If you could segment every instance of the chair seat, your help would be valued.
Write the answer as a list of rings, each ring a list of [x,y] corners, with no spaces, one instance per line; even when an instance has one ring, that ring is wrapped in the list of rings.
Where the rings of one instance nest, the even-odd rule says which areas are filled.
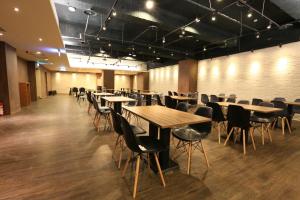
[[[272,118],[264,118],[253,115],[250,117],[250,121],[252,122],[259,123],[272,123],[274,120],[273,116]]]
[[[137,135],[138,134],[142,134],[146,133],[146,131],[140,127],[134,125],[130,125],[134,134]]]
[[[158,140],[152,137],[148,136],[140,136],[142,137],[137,137],[137,141],[141,150],[146,153],[157,152],[166,151],[168,148],[165,146]]]
[[[172,133],[174,137],[175,137],[180,140],[187,141],[198,141],[206,137],[209,133],[205,132],[199,132],[191,128],[187,127],[181,127],[183,128],[178,128],[174,129]]]

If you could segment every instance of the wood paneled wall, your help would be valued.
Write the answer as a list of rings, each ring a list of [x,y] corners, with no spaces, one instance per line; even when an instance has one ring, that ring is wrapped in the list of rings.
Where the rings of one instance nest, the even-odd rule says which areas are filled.
[[[181,92],[196,92],[197,90],[197,83],[198,65],[198,61],[196,60],[182,60],[184,61],[179,61],[178,80],[178,91]]]
[[[28,80],[28,81],[30,84],[31,100],[32,101],[36,101],[37,99],[37,92],[36,79],[36,75],[35,62],[29,62],[28,60],[27,64]]]
[[[107,88],[105,89],[114,89],[114,71],[112,70],[103,70],[103,86]]]
[[[0,94],[0,101],[2,101],[4,105],[4,114],[6,115],[10,114],[10,105],[9,96],[8,79],[7,74],[6,57],[5,43],[0,41],[0,89],[1,87]]]

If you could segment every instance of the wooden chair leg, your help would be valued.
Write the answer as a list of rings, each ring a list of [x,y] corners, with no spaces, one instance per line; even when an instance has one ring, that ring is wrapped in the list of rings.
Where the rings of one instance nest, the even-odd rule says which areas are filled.
[[[148,152],[147,154],[147,163],[148,171],[151,172],[151,168],[149,167],[151,167],[150,163],[151,165],[150,160],[150,156]]]
[[[118,165],[118,169],[120,169],[121,165],[122,158],[123,148],[124,142],[123,138],[121,138],[120,145],[121,150],[119,156]]]
[[[224,147],[226,145],[234,129],[235,128],[232,128],[229,133],[224,143]]]
[[[115,156],[116,149],[119,143],[120,137],[122,136],[118,135],[115,143],[113,152],[112,153],[112,157],[114,160],[114,154]]]
[[[187,172],[188,176],[190,173],[191,164],[191,160],[192,146],[192,142],[189,142],[188,153],[188,157]]]
[[[267,130],[269,137],[270,142],[272,143],[272,136],[270,128],[271,124],[268,124],[267,126]]]
[[[129,162],[133,154],[133,152],[130,152],[127,159],[122,173],[122,177],[124,177],[128,167]]]
[[[218,141],[220,145],[221,141],[221,131],[220,128],[221,130],[220,124],[219,122],[218,125]]]
[[[253,149],[256,150],[255,140],[254,139],[254,128],[251,128],[250,131],[250,136],[252,141]]]
[[[291,128],[288,120],[285,116],[284,119],[285,119],[290,135],[291,133]]]
[[[137,158],[136,166],[135,175],[134,185],[133,194],[133,198],[137,197],[136,196],[138,181],[139,175],[140,161],[140,155],[138,155]]]
[[[155,160],[157,165],[158,170],[160,175],[161,181],[163,185],[164,188],[166,186],[164,178],[160,165],[158,158],[157,153],[154,153]]]
[[[202,149],[206,162],[208,169],[210,167],[208,159],[204,146],[202,142],[202,140],[200,140],[201,145]]]
[[[284,118],[281,118],[282,131],[282,135],[285,135],[285,123]]]
[[[245,156],[246,154],[246,137],[245,130],[241,131],[243,132],[243,150]]]
[[[264,145],[264,124],[262,122],[261,127],[261,133],[262,141],[262,145]]]

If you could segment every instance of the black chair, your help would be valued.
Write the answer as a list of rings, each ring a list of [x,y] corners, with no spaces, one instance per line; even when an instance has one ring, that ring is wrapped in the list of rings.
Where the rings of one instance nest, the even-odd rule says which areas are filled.
[[[92,108],[93,104],[92,96],[91,91],[88,91],[87,94],[87,99],[89,104],[88,107],[88,114],[90,114],[90,109]]]
[[[235,135],[235,131],[238,131],[234,140],[235,142],[239,132],[242,134],[243,142],[243,151],[245,156],[246,154],[246,131],[249,131],[251,137],[252,143],[254,150],[256,150],[255,143],[253,135],[254,130],[250,123],[250,111],[245,110],[243,107],[235,105],[229,105],[228,108],[227,121],[228,119],[228,126],[231,127],[230,131],[224,144],[224,146],[226,145],[229,139],[234,132]]]
[[[120,149],[120,152],[118,162],[118,168],[122,167],[121,166],[122,156],[122,154],[125,149],[124,143],[123,132],[121,126],[121,120],[118,115],[117,112],[110,108],[111,115],[112,119],[112,122],[114,130],[117,134],[118,135],[117,138],[112,156],[114,157],[117,147],[121,148]],[[134,134],[137,135],[146,133],[146,131],[138,126],[130,125]]]
[[[286,100],[286,98],[282,97],[276,97],[272,100],[275,101],[280,101],[285,102]]]
[[[157,100],[157,104],[161,106],[165,106],[162,102],[160,96],[161,95],[155,95]]]
[[[172,133],[173,136],[179,140],[179,142],[177,143],[173,157],[175,158],[179,156],[175,156],[177,150],[183,149],[185,150],[183,151],[188,153],[188,161],[187,174],[190,174],[191,168],[191,160],[192,152],[194,149],[198,149],[203,152],[206,162],[208,168],[209,164],[205,149],[204,148],[202,141],[202,139],[206,138],[211,132],[211,128],[212,124],[210,120],[209,122],[190,125],[189,126],[175,129]],[[205,107],[199,107],[195,113],[197,115],[209,118],[212,118],[212,108],[204,106]],[[201,144],[201,148],[200,150],[200,146]]]
[[[240,104],[244,104],[249,105],[250,103],[250,101],[248,100],[240,100],[236,103]]]
[[[230,98],[236,99],[237,97],[237,95],[235,94],[230,94],[229,97]]]
[[[77,97],[78,92],[78,88],[77,87],[73,87],[72,90],[73,96],[75,93],[75,97]]]
[[[252,100],[252,105],[260,105],[258,104],[264,101],[262,99],[254,98]]]
[[[285,125],[287,125],[290,135],[291,133],[291,128],[288,119],[289,115],[288,112],[288,108],[286,104],[282,101],[276,101],[274,100],[270,102],[273,103],[275,108],[279,108],[283,110],[276,112],[275,117],[275,121],[273,125],[273,129],[276,123],[277,123],[279,119],[281,119],[282,133],[284,136],[285,134]]]
[[[210,95],[210,102],[213,102],[214,103],[219,101],[219,98],[215,95]]]
[[[174,93],[173,91],[174,96],[178,96],[178,93],[174,91]]]
[[[181,103],[178,103],[177,107],[176,105],[176,110],[183,111],[183,112],[187,112],[188,110],[188,104],[183,102],[179,102]]]
[[[231,103],[235,103],[237,101],[235,100],[237,99],[230,97],[229,98],[228,97],[226,101]]]
[[[201,94],[201,102],[205,105],[209,102],[209,98],[207,94]]]
[[[217,123],[218,135],[218,139],[219,145],[221,142],[221,126],[222,124],[225,131],[226,129],[226,123],[225,125],[226,119],[224,115],[221,107],[218,103],[209,102],[208,101],[207,106],[212,108],[213,110],[212,117],[212,121],[216,123]]]
[[[262,143],[264,146],[264,136],[265,130],[268,134],[270,142],[272,142],[271,130],[271,126],[275,119],[274,114],[275,113],[268,113],[254,112],[250,119],[251,122],[255,124],[260,124],[261,130]],[[270,107],[274,107],[274,104],[269,102],[260,102],[258,106]],[[256,128],[255,125],[254,128]]]
[[[158,158],[158,153],[167,150],[167,147],[166,147],[158,140],[150,136],[146,136],[138,137],[135,136],[131,127],[127,120],[125,118],[118,114],[121,120],[121,126],[123,133],[124,139],[128,148],[132,151],[131,152],[128,157],[123,171],[122,173],[122,177],[124,177],[128,167],[128,165],[130,161],[134,154],[135,154],[136,160],[136,165],[135,176],[133,194],[133,198],[137,197],[136,196],[138,181],[139,175],[140,161],[143,154],[147,154],[148,168],[150,167],[150,158],[149,154],[153,155],[154,156],[157,167],[161,180],[163,187],[165,187],[165,182],[163,174],[161,170],[160,164]]]
[[[188,101],[189,105],[189,107],[196,107],[198,104],[198,92],[193,92],[195,93],[190,93],[189,92],[188,97],[195,98],[193,99]]]
[[[109,129],[113,126],[111,126],[110,114],[110,110],[109,107],[102,107],[99,102],[98,103],[95,97],[92,97],[93,105],[96,112],[94,118],[93,123],[97,129],[98,133],[100,130],[100,124],[101,116],[103,116],[105,121],[104,128],[104,130]]]
[[[168,95],[170,96],[174,96],[173,95],[171,91],[168,91]]]
[[[294,104],[293,109],[293,113],[300,114],[300,106],[295,106]],[[295,102],[300,102],[300,99],[296,99]]]
[[[165,103],[166,107],[170,108],[175,109],[177,104],[175,100],[174,100],[169,96],[165,96]]]

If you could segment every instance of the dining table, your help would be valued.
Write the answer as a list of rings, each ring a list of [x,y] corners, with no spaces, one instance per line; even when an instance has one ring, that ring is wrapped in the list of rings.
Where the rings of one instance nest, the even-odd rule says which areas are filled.
[[[114,96],[114,94],[105,92],[94,92],[93,94],[96,98],[98,101],[99,99],[100,98],[101,106],[105,106],[105,99],[104,101],[101,97],[108,96]]]
[[[145,96],[146,101],[146,105],[148,106],[152,104],[152,96],[158,94],[154,92],[141,92],[140,94],[144,96]]]
[[[129,97],[117,96],[110,96],[108,97],[102,97],[103,100],[107,101],[110,107],[111,107],[113,103],[114,110],[118,113],[121,114],[122,114],[122,103],[137,101],[136,99],[128,98]]]
[[[178,164],[170,159],[170,131],[172,128],[181,127],[187,125],[201,123],[206,123],[211,121],[211,119],[193,114],[192,113],[184,112],[162,106],[156,105],[149,106],[136,106],[132,107],[124,106],[123,109],[143,119],[149,123],[149,135],[160,140],[162,144],[169,148],[166,150],[159,153],[159,160],[161,167],[164,171],[173,169],[178,168]],[[153,155],[150,160],[151,164],[151,169],[155,172],[157,172],[155,161]]]
[[[194,97],[182,96],[171,96],[172,99],[177,101],[177,105],[179,102],[187,102],[191,100],[196,100],[198,99]]]

